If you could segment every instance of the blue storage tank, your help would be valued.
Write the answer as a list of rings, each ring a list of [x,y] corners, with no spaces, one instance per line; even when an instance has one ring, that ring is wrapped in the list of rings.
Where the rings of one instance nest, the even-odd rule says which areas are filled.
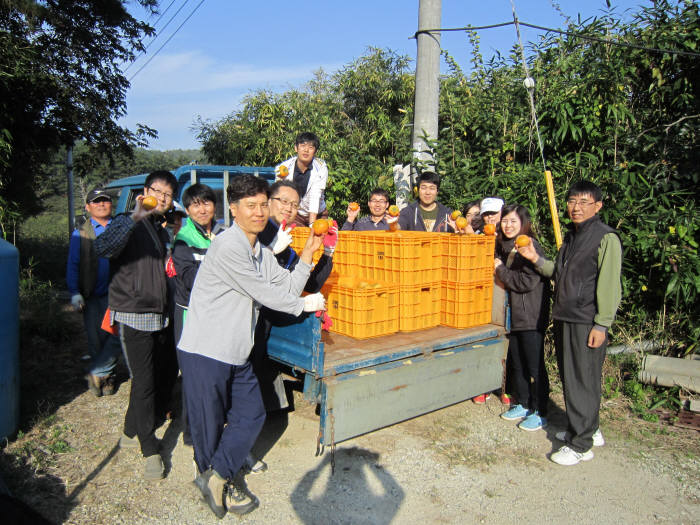
[[[0,440],[10,436],[16,432],[19,421],[20,390],[19,376],[20,372],[19,367],[19,252],[13,245],[0,238]]]

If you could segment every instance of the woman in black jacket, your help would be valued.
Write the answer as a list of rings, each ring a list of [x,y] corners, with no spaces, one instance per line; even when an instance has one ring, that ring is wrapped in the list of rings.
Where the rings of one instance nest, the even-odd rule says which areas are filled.
[[[497,256],[494,261],[494,273],[508,291],[511,305],[511,327],[508,356],[510,377],[517,403],[500,416],[507,420],[522,420],[517,427],[529,431],[535,431],[546,426],[549,383],[544,361],[544,333],[548,324],[549,308],[549,282],[534,269],[533,265],[514,250],[516,239],[521,235],[528,236],[519,242],[530,241],[538,254],[544,254],[534,235],[529,212],[525,207],[518,205],[508,205],[502,209],[501,234],[497,241]]]

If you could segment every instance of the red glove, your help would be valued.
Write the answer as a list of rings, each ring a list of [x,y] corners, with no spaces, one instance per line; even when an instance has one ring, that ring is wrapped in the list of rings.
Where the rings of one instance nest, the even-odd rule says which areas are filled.
[[[330,257],[333,255],[338,239],[338,226],[337,222],[333,219],[333,227],[329,228],[328,232],[324,237],[323,241],[324,247],[324,254]]]
[[[317,311],[316,313],[316,317],[321,317],[322,322],[321,329],[327,331],[331,328],[333,323],[331,318],[328,314],[327,311]]]
[[[169,278],[172,278],[176,276],[176,270],[173,261],[172,256],[167,260],[165,268],[166,274]]]

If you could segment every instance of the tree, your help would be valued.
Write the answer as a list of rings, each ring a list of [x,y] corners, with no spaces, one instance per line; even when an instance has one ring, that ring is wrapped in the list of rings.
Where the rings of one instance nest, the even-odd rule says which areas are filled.
[[[120,152],[128,154],[134,145],[143,145],[148,137],[156,136],[154,130],[141,126],[134,132],[118,126],[115,121],[126,113],[125,96],[129,84],[119,68],[121,64],[131,61],[137,52],[143,50],[141,39],[153,33],[153,29],[128,13],[123,0],[3,0],[0,5],[0,94],[0,195],[27,213],[37,211],[35,180],[51,157],[61,147],[82,140],[95,151],[102,153]],[[157,0],[138,0],[149,11],[156,12]]]

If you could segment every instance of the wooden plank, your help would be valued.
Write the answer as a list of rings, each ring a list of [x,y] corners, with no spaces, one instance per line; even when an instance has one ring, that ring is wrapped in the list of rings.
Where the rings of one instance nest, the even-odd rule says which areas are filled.
[[[495,325],[484,325],[470,329],[458,329],[442,326],[414,332],[401,332],[391,335],[363,340],[359,340],[333,333],[323,332],[322,339],[325,354],[324,375],[331,375],[335,373],[340,373],[363,366],[372,366],[380,363],[466,344],[499,336],[503,334],[503,328]]]
[[[683,409],[679,411],[677,423],[676,421],[675,426],[697,430],[700,430],[700,414],[696,413]]]

